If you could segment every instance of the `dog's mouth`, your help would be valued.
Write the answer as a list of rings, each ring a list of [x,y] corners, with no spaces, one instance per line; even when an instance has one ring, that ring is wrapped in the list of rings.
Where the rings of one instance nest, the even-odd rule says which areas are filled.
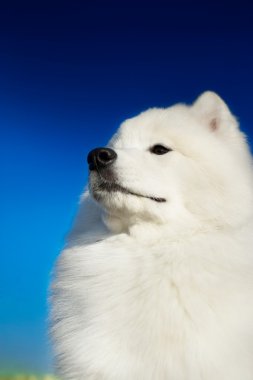
[[[135,196],[149,199],[156,202],[161,203],[166,202],[166,199],[161,197],[152,196],[140,194],[133,191],[127,188],[126,188],[115,182],[112,182],[104,181],[98,184],[97,184],[95,188],[93,188],[93,191],[94,197],[99,199],[98,193],[102,191],[111,192],[121,192],[121,193]]]

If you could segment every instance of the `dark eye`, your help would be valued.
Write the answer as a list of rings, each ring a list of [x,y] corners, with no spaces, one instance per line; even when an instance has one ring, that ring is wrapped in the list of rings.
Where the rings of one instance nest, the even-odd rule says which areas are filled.
[[[157,155],[162,155],[167,153],[172,150],[173,149],[171,149],[159,144],[157,144],[150,148],[150,152]]]

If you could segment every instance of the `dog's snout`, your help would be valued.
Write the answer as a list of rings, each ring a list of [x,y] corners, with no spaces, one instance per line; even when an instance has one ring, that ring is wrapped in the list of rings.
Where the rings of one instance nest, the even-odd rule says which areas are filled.
[[[109,148],[105,148],[101,147],[103,148],[97,148],[90,151],[87,157],[87,160],[89,167],[90,170],[94,170],[102,168],[104,168],[110,165],[116,160],[117,156],[116,152],[113,149]]]

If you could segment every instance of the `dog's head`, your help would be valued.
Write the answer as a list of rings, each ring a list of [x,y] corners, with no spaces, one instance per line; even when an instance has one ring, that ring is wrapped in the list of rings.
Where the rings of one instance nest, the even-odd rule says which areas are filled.
[[[108,218],[116,217],[126,224],[143,220],[158,223],[189,223],[200,222],[217,226],[241,223],[249,214],[252,202],[252,185],[251,158],[243,133],[239,130],[237,122],[222,99],[214,93],[206,92],[200,96],[192,106],[179,104],[166,109],[151,109],[123,123],[106,147],[93,149],[88,155],[88,163],[90,172],[89,187],[92,195],[105,211]]]

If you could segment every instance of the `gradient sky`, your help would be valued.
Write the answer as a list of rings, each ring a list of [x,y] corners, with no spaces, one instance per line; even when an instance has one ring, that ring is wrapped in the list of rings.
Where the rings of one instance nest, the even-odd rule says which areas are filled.
[[[87,180],[86,154],[91,148],[104,145],[122,120],[154,105],[164,107],[179,101],[191,102],[204,90],[214,90],[220,94],[239,118],[242,128],[249,136],[250,142],[253,137],[252,97],[253,81],[253,6],[250,1],[231,2],[199,1],[133,1],[129,0],[105,1],[92,1],[30,2],[0,2],[0,124],[1,132],[0,145],[2,217],[0,223],[1,239],[0,278],[0,370],[9,367],[34,370],[51,370],[50,351],[46,341],[46,294],[52,265],[64,242],[64,236],[70,227],[75,213],[79,196]]]

